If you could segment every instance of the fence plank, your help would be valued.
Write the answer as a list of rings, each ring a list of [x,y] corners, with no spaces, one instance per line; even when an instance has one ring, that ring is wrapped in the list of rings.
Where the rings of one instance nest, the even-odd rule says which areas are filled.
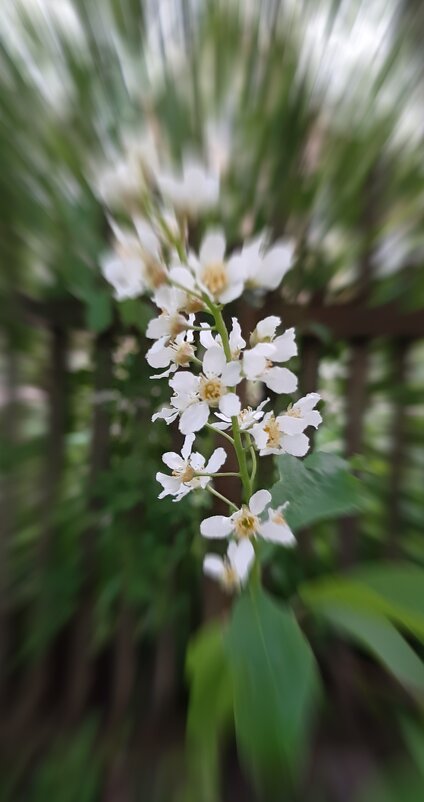
[[[386,547],[387,555],[391,557],[399,556],[401,550],[399,536],[402,522],[401,507],[401,495],[407,448],[406,435],[407,437],[404,396],[405,392],[405,383],[407,379],[408,357],[410,342],[404,339],[395,341],[392,346],[391,375],[393,390],[392,418],[391,431],[392,435],[388,486],[387,523],[387,538]]]
[[[91,682],[91,655],[93,598],[95,567],[95,544],[98,526],[95,524],[87,529],[84,540],[82,560],[83,582],[80,607],[74,623],[70,642],[68,683],[65,700],[65,716],[68,721],[73,722],[79,719],[84,708]],[[111,413],[107,404],[95,403],[93,413],[91,447],[89,473],[89,510],[93,515],[101,512],[101,501],[96,497],[95,486],[100,474],[108,468],[110,454]],[[112,351],[115,337],[111,329],[98,335],[95,340],[93,357],[95,366],[94,381],[94,396],[110,389],[113,376],[113,368]]]

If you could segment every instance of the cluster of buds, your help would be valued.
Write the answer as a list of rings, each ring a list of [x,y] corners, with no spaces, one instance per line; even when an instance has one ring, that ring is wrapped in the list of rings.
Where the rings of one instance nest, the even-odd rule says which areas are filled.
[[[157,479],[162,488],[159,498],[171,495],[176,502],[194,491],[207,490],[223,499],[232,513],[227,516],[215,515],[202,521],[200,531],[203,538],[228,540],[227,555],[207,554],[204,560],[204,572],[230,590],[239,589],[245,584],[255,563],[258,538],[288,547],[295,541],[284,515],[285,505],[276,509],[271,506],[271,494],[266,489],[254,490],[258,456],[287,453],[300,458],[308,452],[309,440],[304,431],[310,426],[317,428],[321,421],[321,414],[315,408],[320,395],[311,393],[291,404],[280,415],[266,409],[271,400],[267,397],[255,408],[242,408],[240,389],[242,381],[258,382],[274,394],[287,396],[297,392],[297,376],[284,365],[297,354],[294,328],[280,333],[281,319],[275,316],[264,317],[245,340],[238,320],[234,316],[228,329],[222,313],[225,305],[237,299],[249,288],[263,293],[277,288],[293,263],[294,249],[292,242],[283,239],[271,245],[263,234],[229,255],[224,231],[216,227],[206,230],[197,254],[190,248],[188,240],[189,221],[217,206],[219,198],[219,178],[200,164],[185,160],[180,174],[153,170],[151,161],[138,208],[131,203],[129,228],[123,229],[111,218],[114,241],[112,250],[103,258],[102,267],[105,278],[113,285],[117,299],[132,298],[148,292],[160,313],[148,323],[146,334],[153,342],[145,357],[155,373],[150,378],[167,380],[170,390],[169,404],[154,414],[152,421],[162,419],[168,424],[176,421],[185,438],[181,453],[166,452],[162,460],[171,473],[158,472]],[[213,430],[235,449],[239,471],[230,473],[221,472],[228,452],[218,447],[208,461],[193,448],[196,434],[205,428]],[[213,487],[214,477],[240,477],[244,502],[240,508]],[[122,187],[122,168],[114,198],[128,196],[131,187]],[[128,171],[128,180],[133,181],[132,172]]]

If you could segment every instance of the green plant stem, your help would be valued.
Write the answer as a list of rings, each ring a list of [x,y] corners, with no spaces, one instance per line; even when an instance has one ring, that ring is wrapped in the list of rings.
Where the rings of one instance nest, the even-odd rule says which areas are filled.
[[[252,461],[252,468],[250,478],[251,486],[253,487],[256,476],[257,466],[257,460],[255,450],[253,446],[254,445],[250,445],[250,453]]]
[[[236,415],[231,418],[234,444],[234,447],[238,461],[243,488],[245,501],[248,501],[252,493],[252,487],[247,466],[246,455],[243,448],[240,429]],[[207,305],[214,316],[216,329],[220,335],[225,355],[228,362],[232,361],[231,351],[229,341],[228,332],[223,318],[220,309],[208,301]],[[232,390],[235,388],[228,388]]]
[[[197,475],[195,476],[206,477],[220,478],[223,477],[240,477],[240,473],[238,472],[226,472],[208,473],[200,472],[195,474]]]
[[[215,433],[218,433],[223,436],[226,440],[230,442],[233,447],[234,447],[234,442],[233,438],[224,431],[220,429],[215,428],[213,425],[207,423],[205,426],[206,426],[206,428]]]
[[[217,491],[209,485],[208,484],[207,489],[212,495],[213,495],[228,505],[228,506],[236,511],[238,511],[238,509],[236,505],[231,501],[223,495]]]

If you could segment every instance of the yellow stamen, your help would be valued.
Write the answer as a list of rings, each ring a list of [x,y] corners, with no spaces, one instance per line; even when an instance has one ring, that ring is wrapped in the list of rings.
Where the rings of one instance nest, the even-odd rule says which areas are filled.
[[[228,285],[228,277],[225,265],[223,262],[218,262],[205,265],[202,275],[202,280],[205,285],[214,296],[219,295]]]
[[[234,527],[236,535],[239,539],[244,538],[250,538],[255,535],[259,527],[259,519],[250,511],[248,507],[243,506],[239,513],[234,518]]]
[[[199,386],[199,394],[201,399],[207,402],[210,407],[217,407],[224,392],[224,388],[220,379],[216,378],[208,379],[201,376]]]

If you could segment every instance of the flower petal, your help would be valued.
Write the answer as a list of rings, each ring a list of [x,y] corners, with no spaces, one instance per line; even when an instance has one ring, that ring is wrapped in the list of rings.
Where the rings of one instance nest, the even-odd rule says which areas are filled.
[[[237,361],[233,361],[226,364],[222,372],[222,376],[221,376],[223,384],[228,387],[232,387],[238,384],[241,380],[241,363]]]
[[[179,424],[179,430],[185,435],[201,430],[207,422],[209,415],[209,405],[205,402],[196,402],[187,407],[181,416]]]
[[[269,290],[276,289],[282,280],[284,276],[292,266],[294,255],[294,245],[290,240],[285,241],[281,240],[270,249],[264,258],[261,267],[258,283],[263,287]]]
[[[195,435],[194,434],[190,434],[186,436],[183,446],[181,450],[181,456],[182,456],[184,460],[188,460],[189,457],[191,453],[193,444],[195,439]]]
[[[218,471],[222,466],[225,462],[227,458],[227,453],[222,447],[218,447],[220,448],[215,449],[208,462],[206,466],[205,472],[210,473],[214,473]]]
[[[249,504],[249,508],[254,515],[258,515],[262,513],[266,506],[270,503],[271,499],[271,493],[267,490],[258,490],[250,499]]]
[[[273,342],[275,352],[272,358],[274,362],[283,362],[287,361],[293,357],[296,356],[298,351],[295,339],[295,332],[294,328],[290,328],[281,335],[276,338]]]
[[[249,539],[242,539],[239,543],[231,542],[228,548],[228,559],[235,570],[241,584],[245,583],[248,577],[255,556],[254,547]]]
[[[203,573],[211,578],[219,581],[223,578],[224,572],[224,564],[222,559],[218,555],[207,554],[204,559],[203,564]]]
[[[198,377],[193,374],[189,371],[179,371],[169,382],[170,387],[178,394],[187,395],[197,392],[199,380]]]
[[[203,360],[203,371],[207,377],[220,376],[226,365],[226,359],[222,347],[214,345],[205,352]]]
[[[287,523],[276,523],[271,518],[260,525],[259,533],[265,540],[285,546],[291,546],[295,544],[295,538],[293,533]]]
[[[276,329],[281,325],[281,318],[277,316],[269,316],[259,321],[255,329],[256,336],[258,340],[264,340],[268,339],[272,340],[274,338]]]
[[[172,470],[184,470],[184,461],[180,455],[180,454],[173,452],[165,452],[162,456],[162,460],[164,464]]]
[[[288,394],[293,392],[296,390],[298,382],[297,377],[291,371],[286,368],[277,367],[273,367],[268,369],[262,379],[269,389],[278,394]]]
[[[241,282],[233,283],[228,286],[218,297],[219,303],[225,304],[229,303],[237,298],[242,294],[244,288],[244,284],[241,280]]]
[[[205,519],[201,522],[200,529],[201,535],[207,538],[214,539],[221,539],[227,537],[233,529],[231,518],[220,515],[216,515]]]
[[[294,456],[300,457],[304,456],[307,452],[309,448],[309,439],[304,433],[292,436],[282,434],[282,445],[284,452],[290,454]]]
[[[267,357],[261,354],[257,347],[245,351],[243,355],[243,371],[246,378],[250,380],[254,380],[260,378],[265,369],[267,362]]]
[[[219,406],[220,411],[225,415],[229,417],[237,416],[241,410],[241,403],[239,397],[234,393],[228,393],[220,399]]]
[[[222,262],[224,259],[226,247],[226,243],[225,236],[222,229],[217,228],[208,231],[202,241],[199,253],[200,260],[203,265],[216,262]]]
[[[277,421],[280,431],[281,431],[288,435],[296,435],[302,433],[306,427],[307,423],[305,419],[301,417],[296,417],[286,414],[278,416]]]

